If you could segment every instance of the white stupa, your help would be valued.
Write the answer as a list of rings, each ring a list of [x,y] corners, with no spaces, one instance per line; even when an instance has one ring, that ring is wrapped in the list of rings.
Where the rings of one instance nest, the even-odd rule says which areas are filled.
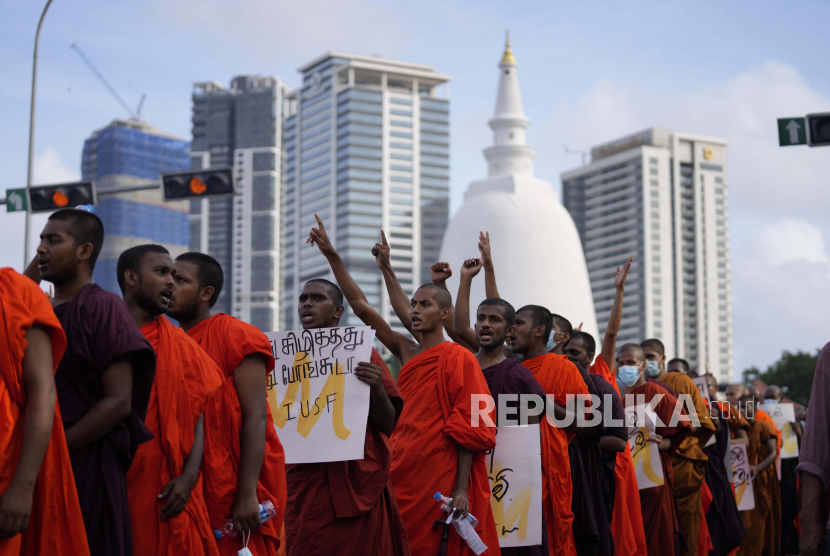
[[[488,163],[488,179],[472,182],[465,194],[464,204],[453,217],[445,233],[441,251],[441,260],[449,263],[455,274],[447,285],[454,297],[458,288],[458,278],[463,260],[480,256],[477,247],[479,231],[489,231],[499,293],[517,309],[526,304],[541,305],[571,321],[575,328],[582,321],[584,331],[594,335],[598,350],[602,340],[599,336],[590,282],[580,238],[571,216],[561,204],[551,184],[533,176],[533,165],[536,149],[526,144],[526,131],[531,122],[524,114],[517,73],[518,65],[511,50],[508,38],[504,55],[499,65],[500,77],[495,113],[489,124],[494,133],[494,144],[483,151]],[[475,314],[475,309],[485,297],[483,270],[473,281],[471,296],[471,319]]]

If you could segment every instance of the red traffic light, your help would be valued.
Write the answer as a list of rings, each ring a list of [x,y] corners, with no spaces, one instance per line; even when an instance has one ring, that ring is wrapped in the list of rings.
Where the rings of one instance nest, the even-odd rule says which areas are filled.
[[[59,189],[55,190],[52,196],[52,201],[54,205],[61,208],[66,207],[69,201],[68,197]]]

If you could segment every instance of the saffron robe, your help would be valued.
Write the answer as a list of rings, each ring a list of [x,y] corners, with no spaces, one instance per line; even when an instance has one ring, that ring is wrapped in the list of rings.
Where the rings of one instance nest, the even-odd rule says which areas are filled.
[[[572,510],[573,488],[568,446],[575,434],[554,426],[546,419],[540,422],[542,455],[543,509],[547,531],[550,555],[576,555],[576,549],[572,532],[574,516]],[[548,353],[522,362],[529,369],[548,395],[561,405],[565,405],[567,395],[587,396],[589,392],[584,380],[575,366],[566,356]]]
[[[490,556],[500,554],[490,500],[490,488],[484,453],[496,445],[495,428],[486,426],[482,419],[477,426],[471,426],[473,396],[489,396],[489,390],[474,355],[456,343],[445,342],[415,355],[399,372],[397,385],[404,399],[404,406],[391,439],[393,451],[391,477],[412,554],[419,555],[437,554],[441,540],[441,529],[432,530],[433,521],[447,518],[432,496],[437,492],[450,497],[455,486],[457,470],[457,450],[459,445],[474,452],[467,494],[471,512],[478,520],[477,533],[488,548],[483,554]],[[472,555],[464,540],[452,530],[449,535],[448,556]]]
[[[728,461],[731,466],[731,458],[729,450],[731,434],[729,420],[724,416],[723,403],[713,403],[712,407],[721,426],[720,431],[716,433],[716,444],[703,448],[708,459],[705,480],[712,494],[712,502],[706,515],[706,520],[713,546],[709,556],[725,556],[739,546],[747,534],[746,529],[741,519],[724,462]]]
[[[780,504],[779,482],[774,462],[756,475],[753,484],[753,491],[755,499],[755,508],[741,513],[747,527],[748,535],[740,546],[739,556],[779,555],[780,536],[776,536],[780,529],[768,531],[767,525],[775,504]],[[747,447],[749,463],[752,467],[757,465],[770,453],[766,442],[772,438],[776,438],[776,430],[770,423],[756,418],[750,425],[749,434],[749,443]]]
[[[674,494],[673,483],[674,477],[672,455],[686,439],[691,431],[689,423],[681,420],[671,427],[672,418],[677,408],[677,398],[653,382],[647,382],[642,386],[632,390],[625,397],[626,407],[637,403],[637,395],[643,395],[644,403],[649,404],[657,394],[663,394],[663,398],[654,406],[653,410],[662,422],[662,426],[655,426],[655,433],[662,437],[671,439],[671,446],[668,452],[659,452],[664,480],[664,485],[660,486],[639,490],[642,515],[649,554],[667,554],[676,553],[677,547],[682,545],[682,535]]]
[[[615,484],[614,507],[611,525],[611,531],[614,541],[617,556],[647,556],[647,547],[640,504],[640,499],[630,447],[626,444],[626,449],[615,457]],[[589,369],[589,373],[598,375],[606,379],[619,395],[619,390],[615,378],[601,355],[599,355]]]
[[[203,490],[201,473],[193,487],[185,507],[176,517],[162,521],[160,513],[168,499],[157,497],[170,481],[181,474],[194,442],[194,431],[210,395],[221,386],[223,378],[216,364],[185,332],[174,326],[165,316],[160,316],[140,329],[156,352],[156,372],[145,423],[155,438],[140,446],[127,475],[127,482],[132,528],[137,534],[132,538],[136,554],[151,556],[176,556],[183,554],[218,556],[215,537],[211,530]]]
[[[496,403],[495,420],[498,424],[498,397],[503,394],[534,394],[541,397],[544,404],[546,394],[541,386],[528,369],[515,359],[506,359],[497,364],[481,370],[491,394]],[[501,556],[544,556],[548,554],[547,533],[543,514],[542,539],[542,544],[538,545],[521,547],[501,547]],[[515,402],[509,401],[505,403],[506,407],[518,407],[521,400]],[[519,420],[518,412],[509,415],[511,420]],[[544,413],[540,416],[540,420],[545,418]]]
[[[672,388],[678,397],[686,395],[690,397],[702,428],[711,433],[698,435],[690,434],[672,456],[674,476],[674,492],[687,544],[687,556],[698,556],[699,537],[701,532],[701,520],[703,515],[701,489],[704,482],[708,459],[702,449],[715,430],[702,396],[691,378],[682,373],[669,372],[659,379]]]
[[[371,420],[371,405],[365,433],[364,458],[360,460],[287,465],[286,474],[288,495],[285,519],[287,554],[291,556],[330,556],[335,553],[341,555],[406,556],[410,554],[406,533],[398,508],[390,477],[392,458],[391,444],[386,434],[376,429]],[[383,386],[396,412],[399,416],[403,406],[403,399],[385,363],[378,352],[373,349],[370,362],[382,368]]]
[[[770,489],[770,493],[773,499],[766,520],[765,531],[764,554],[778,554],[780,548],[782,525],[782,510],[780,486]],[[766,412],[759,408],[756,411],[756,420],[763,420],[770,424],[775,432],[777,437],[777,457],[780,457],[780,451],[783,445],[783,439],[780,431]],[[776,483],[779,483],[777,476],[776,471]],[[775,551],[770,550],[774,545]]]
[[[224,313],[218,313],[192,327],[187,333],[215,361],[225,381],[207,403],[204,413],[204,434],[203,485],[212,530],[218,529],[226,523],[231,515],[237,487],[242,419],[241,407],[233,381],[233,373],[246,356],[260,354],[266,358],[266,373],[270,373],[275,365],[270,342],[259,329]],[[276,433],[270,410],[267,406],[264,457],[257,486],[257,498],[259,502],[272,501],[278,514],[252,533],[248,546],[254,556],[275,555],[281,544],[280,536],[286,504],[285,455]],[[240,546],[240,537],[227,537],[216,542],[221,555],[236,556]],[[267,376],[263,376],[263,386],[267,381]]]
[[[56,370],[66,348],[66,337],[47,297],[33,281],[9,268],[0,269],[0,414],[3,425],[0,431],[0,493],[5,492],[17,468],[22,447],[27,400],[23,378],[23,361],[27,345],[25,335],[32,326],[37,325],[47,328],[51,338],[53,372]],[[89,551],[59,407],[56,404],[50,440],[36,480],[28,528],[22,533],[0,540],[0,556],[34,556],[42,554],[53,556],[88,556]]]
[[[132,395],[131,414],[100,439],[70,453],[80,503],[91,555],[128,556],[133,554],[126,477],[127,471],[139,445],[153,438],[144,423],[152,387],[155,368],[155,353],[137,327],[127,307],[119,297],[94,284],[87,284],[71,300],[53,308],[67,336],[67,349],[56,372],[55,382],[65,429],[71,428],[95,405],[103,399],[102,375],[113,362],[127,358],[132,361]]]

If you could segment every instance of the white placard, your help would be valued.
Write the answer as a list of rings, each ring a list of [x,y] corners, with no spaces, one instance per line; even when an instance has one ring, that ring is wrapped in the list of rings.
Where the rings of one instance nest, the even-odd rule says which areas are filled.
[[[658,444],[647,440],[655,430],[656,415],[645,404],[626,408],[626,423],[629,433],[629,446],[635,469],[635,473],[639,490],[665,485],[662,464],[660,457]]]
[[[692,380],[697,387],[701,395],[706,401],[712,403],[709,395],[708,386],[705,375]]]
[[[749,462],[745,444],[732,444],[730,451],[731,455],[733,474],[733,482],[738,510],[743,511],[751,510],[755,508],[754,494]]]
[[[341,327],[267,333],[276,362],[275,369],[268,377],[267,396],[277,434],[284,449],[287,464],[354,460],[363,459],[366,426],[370,400],[370,388],[352,373],[359,362],[369,362],[375,333],[369,326],[355,327]]]
[[[771,417],[775,425],[779,430],[781,434],[782,446],[780,452],[780,458],[785,459],[794,458],[799,456],[799,452],[797,436],[792,428],[792,423],[795,422],[794,405],[791,403],[782,403],[780,404],[763,404],[758,407],[764,411]]]
[[[486,454],[486,460],[491,489],[491,507],[493,512],[500,547],[513,547],[539,545],[542,543],[542,493],[541,455],[540,430],[538,425],[499,427],[496,438],[497,446]]]

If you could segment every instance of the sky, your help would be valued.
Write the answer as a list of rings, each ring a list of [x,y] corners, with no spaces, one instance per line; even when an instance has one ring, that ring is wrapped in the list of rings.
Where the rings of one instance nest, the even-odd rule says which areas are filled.
[[[227,84],[237,74],[277,75],[293,88],[301,83],[297,67],[331,49],[434,65],[439,72],[451,75],[451,210],[458,210],[469,182],[487,175],[482,149],[492,142],[487,120],[492,116],[505,29],[509,29],[527,116],[532,120],[527,142],[537,148],[536,174],[560,190],[560,173],[581,165],[579,154],[567,154],[564,147],[578,151],[653,126],[727,138],[735,368],[766,367],[787,350],[815,350],[830,340],[830,294],[830,148],[777,147],[776,119],[830,110],[829,33],[830,3],[819,1],[786,2],[593,2],[422,0],[418,2],[225,0],[55,0],[47,15],[40,40],[34,183],[53,183],[78,179],[84,138],[126,113],[70,47],[75,41],[131,107],[146,93],[142,115],[152,124],[189,140],[192,83],[213,79]],[[0,0],[0,156],[6,188],[25,186],[33,37],[43,3],[36,0]],[[0,266],[23,267],[23,215],[0,212]],[[45,217],[35,216],[32,225],[33,237],[41,230]]]

